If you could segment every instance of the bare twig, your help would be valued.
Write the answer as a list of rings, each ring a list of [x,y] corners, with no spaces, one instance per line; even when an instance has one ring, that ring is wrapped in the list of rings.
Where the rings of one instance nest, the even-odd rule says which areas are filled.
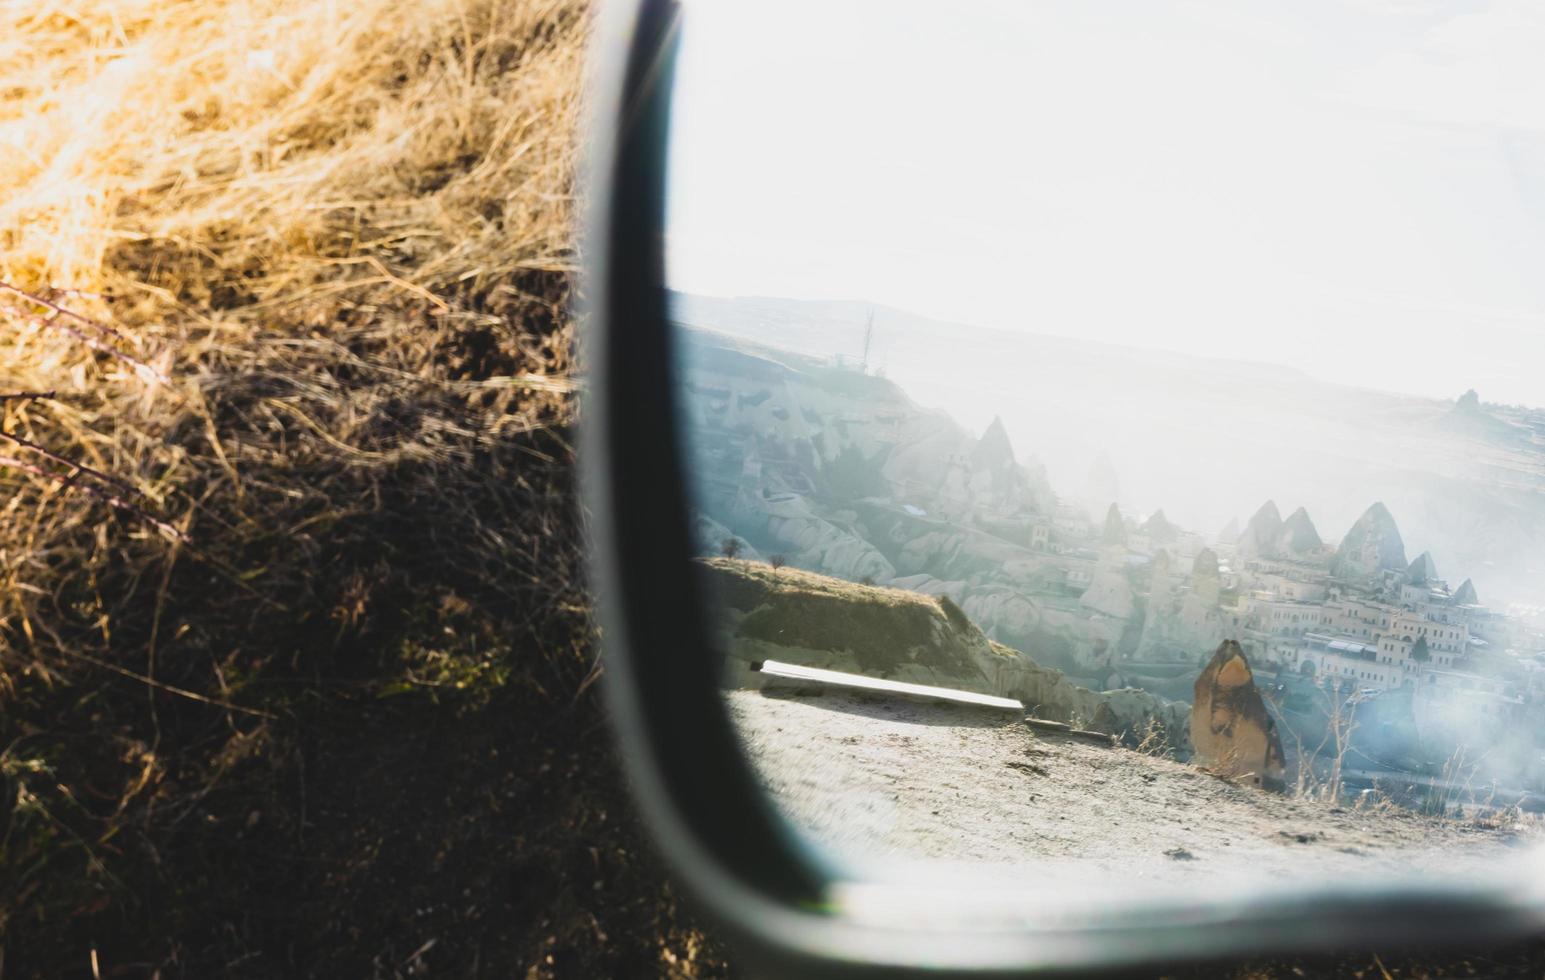
[[[252,716],[275,720],[278,716],[271,712],[243,706],[219,699],[209,697],[166,683],[73,649],[61,648],[65,654],[168,693],[209,705]]]
[[[0,279],[0,292],[8,292],[18,295],[25,301],[44,307],[55,315],[47,316],[28,310],[12,310],[17,314],[43,326],[60,330],[91,349],[117,359],[133,368],[138,375],[152,379],[161,385],[170,385],[170,378],[142,359],[119,349],[111,343],[90,335],[62,321],[68,319],[84,324],[109,340],[116,338],[120,343],[133,345],[129,338],[112,328],[8,283]]]
[[[178,541],[187,542],[187,535],[179,529],[153,516],[141,508],[94,484],[83,482],[76,479],[82,470],[77,466],[77,472],[69,474],[56,473],[14,457],[0,455],[0,466],[13,468],[41,478],[50,480],[66,489],[80,489],[108,505],[125,512]],[[50,458],[56,458],[55,454],[49,453]],[[77,465],[64,460],[69,465]]]
[[[56,396],[56,392],[52,391],[45,392],[22,392],[0,393],[0,402],[15,401],[46,400],[53,400]]]
[[[45,457],[55,462],[72,468],[78,474],[86,475],[118,488],[126,493],[143,496],[139,491],[127,482],[64,456],[23,437],[0,430],[0,438]]]
[[[46,298],[0,280],[0,291],[9,292],[19,296],[27,301],[46,308],[58,315],[71,319],[93,330],[103,336],[115,339],[121,343],[133,345],[133,341],[121,332],[107,325],[57,304]]]

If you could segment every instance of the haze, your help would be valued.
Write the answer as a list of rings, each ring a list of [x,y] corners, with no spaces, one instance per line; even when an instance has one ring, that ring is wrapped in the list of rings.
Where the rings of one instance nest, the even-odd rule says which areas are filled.
[[[871,301],[945,320],[1286,366],[1338,384],[1450,398],[1473,386],[1489,401],[1545,405],[1545,293],[1545,62],[1545,10],[1527,2],[1224,2],[868,3],[825,0],[749,3],[688,2],[672,131],[668,262],[671,287],[696,293]]]

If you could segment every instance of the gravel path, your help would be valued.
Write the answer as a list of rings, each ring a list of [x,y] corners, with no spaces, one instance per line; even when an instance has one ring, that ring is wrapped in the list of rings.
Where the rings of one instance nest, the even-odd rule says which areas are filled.
[[[1307,879],[1377,874],[1462,875],[1495,869],[1538,836],[1533,827],[1490,828],[1427,818],[1389,806],[1361,811],[1280,796],[1223,781],[1185,764],[1042,732],[986,711],[828,692],[818,695],[742,690],[726,694],[734,720],[774,799],[813,839],[852,860],[882,865],[910,858],[989,863],[1008,874],[1033,867],[1038,881],[1052,882],[1064,874],[1087,885],[1092,876],[1165,885],[1263,875]]]

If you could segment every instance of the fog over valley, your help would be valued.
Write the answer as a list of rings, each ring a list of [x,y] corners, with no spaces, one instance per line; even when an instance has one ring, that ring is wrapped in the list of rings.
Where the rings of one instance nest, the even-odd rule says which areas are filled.
[[[674,315],[679,321],[885,377],[921,405],[939,409],[978,437],[1000,417],[1017,459],[1041,464],[1058,499],[1081,505],[1096,519],[1111,501],[1131,515],[1163,510],[1169,520],[1212,541],[1231,521],[1241,527],[1265,500],[1274,500],[1283,515],[1305,507],[1326,542],[1335,545],[1370,504],[1381,500],[1395,517],[1411,555],[1430,550],[1450,576],[1471,577],[1492,604],[1545,604],[1545,410],[1485,403],[1456,375],[1450,399],[1425,398],[1327,383],[1298,370],[936,321],[872,303],[715,297],[673,293]]]

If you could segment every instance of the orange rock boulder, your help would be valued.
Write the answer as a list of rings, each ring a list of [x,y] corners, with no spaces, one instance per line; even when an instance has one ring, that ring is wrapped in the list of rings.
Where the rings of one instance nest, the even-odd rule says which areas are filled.
[[[1257,785],[1269,788],[1282,788],[1285,774],[1284,753],[1274,722],[1254,684],[1252,672],[1243,651],[1236,641],[1225,640],[1195,683],[1190,728],[1196,764],[1221,775],[1246,778]]]

